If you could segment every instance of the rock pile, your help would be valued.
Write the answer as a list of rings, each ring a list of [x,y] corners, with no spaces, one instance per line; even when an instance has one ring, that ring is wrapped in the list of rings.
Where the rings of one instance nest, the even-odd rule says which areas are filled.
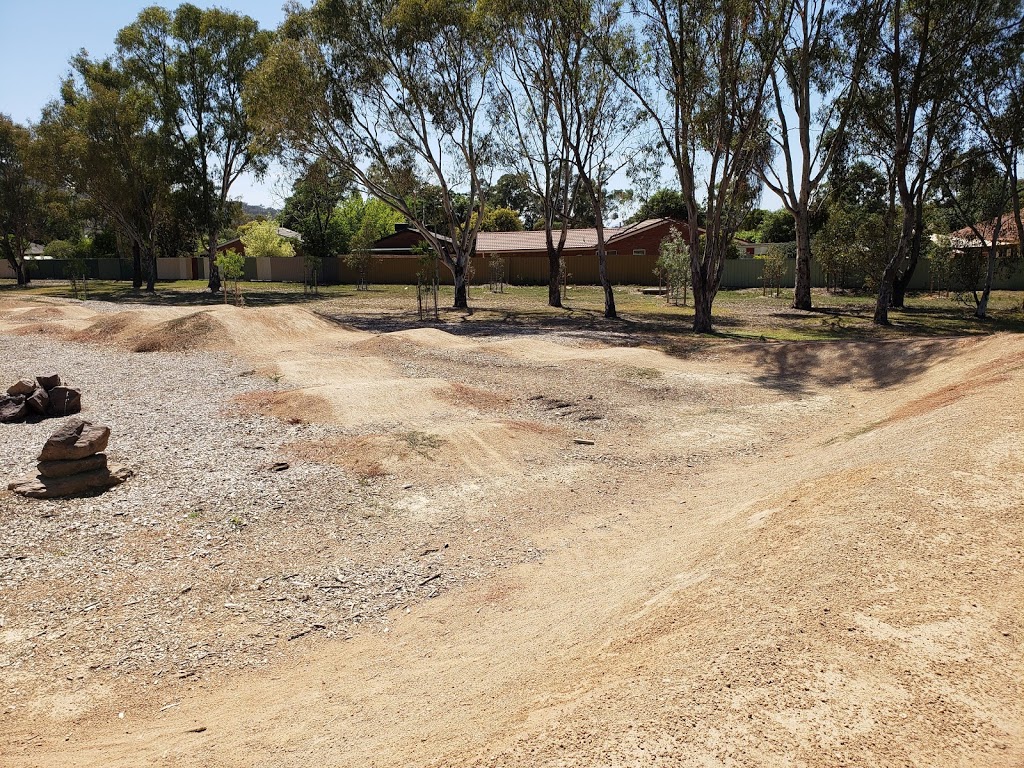
[[[10,483],[8,489],[23,496],[35,498],[49,498],[73,496],[99,491],[121,484],[132,475],[131,470],[118,466],[108,466],[105,451],[109,439],[110,427],[94,424],[79,418],[69,420],[47,440],[38,459],[37,476],[24,478]]]
[[[58,374],[49,374],[30,379],[22,379],[7,388],[7,396],[0,396],[0,423],[11,423],[23,421],[32,416],[43,417],[61,417],[79,413],[81,409],[81,394],[80,390],[64,386]]]

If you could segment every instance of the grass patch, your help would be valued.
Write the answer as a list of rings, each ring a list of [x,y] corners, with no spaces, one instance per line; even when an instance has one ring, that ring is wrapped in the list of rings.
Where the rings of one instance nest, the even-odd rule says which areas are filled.
[[[973,318],[973,308],[942,294],[919,293],[908,296],[906,309],[890,311],[891,327],[873,325],[874,296],[862,294],[829,294],[821,290],[814,291],[814,312],[792,310],[792,289],[778,296],[763,296],[760,288],[720,291],[714,305],[715,334],[698,337],[691,332],[693,308],[672,305],[661,296],[643,294],[636,286],[617,286],[614,293],[620,319],[608,320],[603,317],[603,292],[600,286],[569,286],[564,308],[547,307],[547,286],[506,286],[504,293],[493,294],[484,286],[470,287],[470,311],[452,309],[453,287],[440,286],[441,320],[419,321],[414,285],[373,285],[369,291],[356,291],[354,286],[322,285],[318,296],[304,293],[301,283],[242,282],[248,307],[289,305],[304,306],[329,319],[353,327],[383,332],[432,325],[457,334],[493,334],[598,331],[618,336],[616,343],[694,349],[689,339],[699,347],[715,339],[748,341],[814,341],[976,335],[997,332],[1024,332],[1023,292],[995,291],[992,296],[988,320]],[[153,294],[134,290],[128,282],[91,280],[89,300],[160,306],[222,306],[222,297],[208,293],[205,281],[159,282]],[[23,299],[34,297],[73,298],[70,284],[65,281],[36,281],[28,289],[18,289],[11,280],[0,282],[0,296]]]

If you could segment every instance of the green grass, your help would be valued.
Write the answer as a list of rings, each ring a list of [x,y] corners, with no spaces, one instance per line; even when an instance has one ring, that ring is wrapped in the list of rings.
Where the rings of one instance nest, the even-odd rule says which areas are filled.
[[[321,286],[318,296],[305,294],[299,283],[242,282],[242,291],[247,307],[290,305],[305,306],[339,323],[381,332],[433,324],[456,332],[476,334],[598,331],[616,336],[620,343],[654,344],[680,352],[707,339],[691,333],[693,307],[673,306],[658,296],[644,295],[637,287],[624,286],[614,289],[619,319],[610,321],[603,317],[603,293],[599,286],[570,287],[563,310],[547,307],[547,286],[506,286],[504,293],[490,293],[485,285],[470,288],[470,312],[451,309],[453,289],[447,285],[440,288],[440,320],[418,320],[415,286],[374,286],[368,291],[358,291],[352,286]],[[792,291],[783,291],[780,297],[762,295],[761,288],[719,292],[714,305],[715,338],[751,341],[801,341],[971,335],[999,332],[1024,332],[1023,292],[994,291],[988,320],[974,319],[972,307],[940,294],[911,294],[905,309],[890,311],[891,327],[881,329],[872,323],[874,296],[852,294],[836,295],[815,291],[815,312],[792,311]],[[213,306],[223,304],[222,296],[209,294],[203,281],[159,282],[154,294],[133,290],[128,282],[90,281],[89,300],[161,306]],[[19,289],[10,281],[1,281],[0,299],[39,297],[72,298],[71,286],[65,281],[38,281],[26,289]]]

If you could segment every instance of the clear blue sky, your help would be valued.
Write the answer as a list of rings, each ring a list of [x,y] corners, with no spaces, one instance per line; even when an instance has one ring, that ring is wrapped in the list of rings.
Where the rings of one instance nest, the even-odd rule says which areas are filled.
[[[116,32],[134,20],[143,8],[155,4],[173,8],[178,2],[148,2],[138,0],[0,0],[0,111],[23,123],[37,121],[44,105],[58,94],[59,84],[68,71],[68,60],[84,47],[93,58],[113,54]],[[239,197],[250,203],[280,207],[289,191],[286,184],[273,169],[263,181],[244,176],[232,187],[232,197]],[[265,28],[276,28],[283,19],[283,0],[243,0],[218,2],[192,1],[202,7],[221,6],[252,16]],[[772,208],[780,207],[780,201],[767,190],[761,205]]]
[[[17,122],[37,122],[44,105],[58,94],[59,84],[68,71],[68,60],[84,47],[94,58],[113,54],[116,32],[134,20],[142,9],[155,4],[173,8],[178,2],[148,2],[137,0],[0,0],[0,113],[8,114]],[[265,28],[276,28],[283,19],[282,0],[246,0],[217,2],[191,1],[201,7],[221,6],[252,16]],[[232,188],[232,196],[242,198],[250,203],[280,207],[281,201],[275,191],[275,179],[272,173],[263,183],[244,177]]]

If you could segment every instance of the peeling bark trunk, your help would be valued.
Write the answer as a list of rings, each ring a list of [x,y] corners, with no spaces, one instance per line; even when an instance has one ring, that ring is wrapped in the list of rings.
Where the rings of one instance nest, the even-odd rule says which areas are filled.
[[[997,260],[997,246],[995,242],[996,237],[993,237],[993,244],[989,250],[986,274],[984,286],[981,298],[978,302],[975,313],[975,317],[979,319],[985,319],[987,316],[987,306],[989,302]]]
[[[802,210],[800,214],[794,216],[796,235],[797,251],[795,269],[795,283],[793,309],[812,310],[811,274],[811,247],[809,225],[807,210]]]
[[[454,309],[468,309],[468,295],[466,281],[466,265],[456,258],[452,267],[455,288],[454,305]]]
[[[699,283],[695,282],[693,288],[694,308],[695,312],[694,316],[693,329],[694,333],[713,333],[712,318],[712,305],[713,301],[711,293],[706,287]]]
[[[561,266],[560,253],[555,249],[549,246],[548,251],[549,266],[548,303],[549,307],[562,308],[561,293],[559,282],[559,278]]]

